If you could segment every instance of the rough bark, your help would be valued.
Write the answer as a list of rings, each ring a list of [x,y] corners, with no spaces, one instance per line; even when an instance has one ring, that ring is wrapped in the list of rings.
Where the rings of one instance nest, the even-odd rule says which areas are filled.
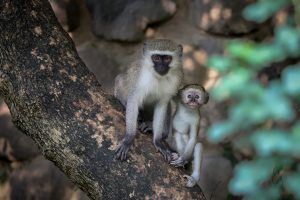
[[[0,92],[10,109],[15,125],[34,140],[47,158],[55,163],[67,176],[93,199],[205,199],[201,189],[197,187],[190,189],[184,187],[185,181],[182,177],[182,172],[169,166],[155,150],[149,137],[141,135],[137,138],[133,149],[127,162],[121,162],[114,159],[114,150],[124,133],[124,110],[116,100],[102,90],[94,75],[90,73],[79,57],[72,41],[57,22],[49,4],[46,0],[5,0],[0,2]]]

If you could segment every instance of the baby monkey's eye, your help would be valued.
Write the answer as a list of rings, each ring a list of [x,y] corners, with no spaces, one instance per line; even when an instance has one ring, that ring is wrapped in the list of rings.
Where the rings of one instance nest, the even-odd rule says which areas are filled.
[[[199,99],[199,95],[195,95],[195,98],[198,99]]]
[[[191,97],[191,95],[186,96],[190,99]]]

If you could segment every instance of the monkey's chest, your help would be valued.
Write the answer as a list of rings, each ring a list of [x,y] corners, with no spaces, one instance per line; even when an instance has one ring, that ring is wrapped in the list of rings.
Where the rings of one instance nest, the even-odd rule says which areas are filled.
[[[180,133],[180,134],[185,135],[189,132],[189,127],[187,123],[177,123],[173,125],[173,129]]]
[[[175,115],[173,119],[172,125],[173,123],[173,129],[174,129],[179,132],[183,134],[184,134],[188,133],[190,125],[188,121],[180,115]]]
[[[151,103],[159,101],[163,99],[169,99],[177,93],[178,87],[178,81],[174,79],[170,78],[157,79],[157,78],[150,75],[146,76],[142,76],[140,80],[138,81],[140,82],[139,93],[140,93],[144,103]]]
[[[198,118],[195,114],[188,111],[181,106],[179,106],[178,109],[173,118],[172,124],[174,129],[183,134],[188,134],[189,131],[191,126],[195,125],[197,122]]]

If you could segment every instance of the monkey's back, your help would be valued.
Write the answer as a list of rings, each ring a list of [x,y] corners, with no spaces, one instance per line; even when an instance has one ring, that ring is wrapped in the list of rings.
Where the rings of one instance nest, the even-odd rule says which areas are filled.
[[[126,103],[129,95],[130,95],[134,88],[137,81],[138,73],[139,75],[140,68],[137,62],[132,62],[129,67],[125,72],[120,74],[115,78],[114,93],[115,97],[120,100],[123,105],[126,106]]]

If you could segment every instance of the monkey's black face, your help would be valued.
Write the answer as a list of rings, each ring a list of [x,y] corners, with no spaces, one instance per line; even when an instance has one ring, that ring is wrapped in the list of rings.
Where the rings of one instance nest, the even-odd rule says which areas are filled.
[[[151,57],[151,58],[153,62],[155,71],[162,76],[163,76],[167,74],[170,68],[169,65],[170,64],[172,60],[172,56],[168,55],[153,54]]]

